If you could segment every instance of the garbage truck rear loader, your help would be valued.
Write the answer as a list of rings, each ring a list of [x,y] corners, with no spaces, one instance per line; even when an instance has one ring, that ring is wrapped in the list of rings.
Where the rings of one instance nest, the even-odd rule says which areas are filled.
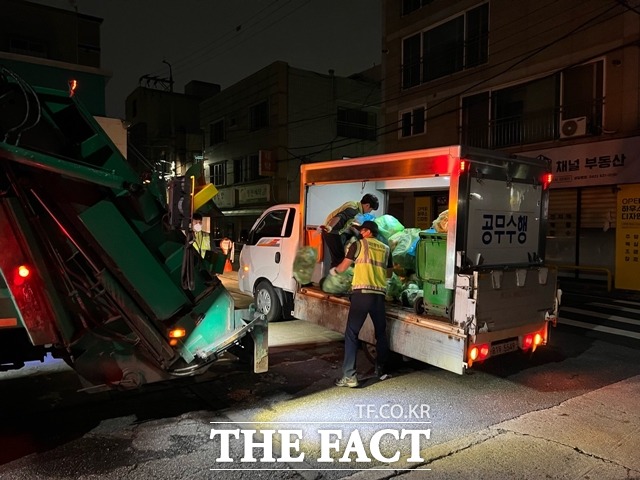
[[[168,202],[166,187],[156,175],[146,184],[80,103],[66,92],[32,87],[4,68],[0,75],[0,272],[0,357],[3,369],[18,368],[26,361],[42,358],[47,352],[63,358],[78,372],[88,388],[132,388],[147,383],[198,374],[206,370],[212,362],[230,348],[248,348],[252,337],[257,372],[267,368],[266,324],[262,316],[246,311],[235,311],[232,299],[208,264],[198,256],[189,241],[191,212],[211,200],[211,190],[196,187],[197,174],[192,172],[172,182]]]

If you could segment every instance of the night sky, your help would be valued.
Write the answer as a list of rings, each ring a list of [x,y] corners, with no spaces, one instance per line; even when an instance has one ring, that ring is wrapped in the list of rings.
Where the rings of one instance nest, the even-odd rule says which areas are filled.
[[[169,77],[169,68],[163,61],[171,63],[176,92],[183,92],[184,85],[191,80],[199,80],[220,84],[223,89],[277,60],[285,61],[294,67],[326,73],[332,68],[336,75],[347,76],[381,63],[381,0],[98,0],[31,0],[35,2],[70,10],[76,5],[79,13],[96,16],[104,19],[101,29],[102,67],[113,74],[107,85],[107,116],[123,118],[125,97],[137,87],[142,74]]]

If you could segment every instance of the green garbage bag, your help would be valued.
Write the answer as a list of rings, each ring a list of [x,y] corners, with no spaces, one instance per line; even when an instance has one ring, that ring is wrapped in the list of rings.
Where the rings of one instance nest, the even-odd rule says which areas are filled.
[[[409,283],[406,288],[402,292],[400,298],[402,305],[408,307],[413,307],[417,298],[423,296],[423,291],[417,284]]]
[[[385,214],[381,216],[374,219],[378,227],[380,235],[386,239],[388,239],[394,234],[400,232],[404,230],[404,226],[394,217],[391,215]]]
[[[403,289],[402,281],[399,276],[393,273],[391,277],[387,281],[387,287],[385,300],[389,301],[398,300],[400,296]]]
[[[318,255],[317,251],[314,247],[306,246],[300,248],[296,254],[293,265],[293,276],[301,285],[305,285],[311,282],[312,277],[317,259]]]
[[[419,238],[419,233],[421,230],[417,228],[407,228],[401,232],[395,234],[389,238],[389,245],[391,249],[393,259],[393,263],[408,271],[416,271],[415,255],[411,255],[411,247],[415,241]]]
[[[349,292],[351,288],[353,276],[353,267],[349,267],[346,271],[335,275],[328,275],[323,281],[322,286],[322,290],[327,293],[340,294]]]

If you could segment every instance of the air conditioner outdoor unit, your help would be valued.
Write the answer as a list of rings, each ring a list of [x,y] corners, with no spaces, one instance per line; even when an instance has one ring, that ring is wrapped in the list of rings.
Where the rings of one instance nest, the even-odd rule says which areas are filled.
[[[587,117],[583,116],[569,119],[562,120],[560,127],[560,139],[569,138],[583,136],[587,134]]]

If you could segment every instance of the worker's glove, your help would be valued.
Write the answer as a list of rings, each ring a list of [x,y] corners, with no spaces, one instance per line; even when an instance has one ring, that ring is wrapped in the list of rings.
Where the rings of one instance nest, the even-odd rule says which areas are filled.
[[[319,232],[323,232],[327,233],[331,232],[332,228],[331,226],[325,225],[321,225],[317,227],[317,231]]]
[[[335,267],[332,267],[329,271],[329,275],[333,276],[338,275],[338,273]]]

